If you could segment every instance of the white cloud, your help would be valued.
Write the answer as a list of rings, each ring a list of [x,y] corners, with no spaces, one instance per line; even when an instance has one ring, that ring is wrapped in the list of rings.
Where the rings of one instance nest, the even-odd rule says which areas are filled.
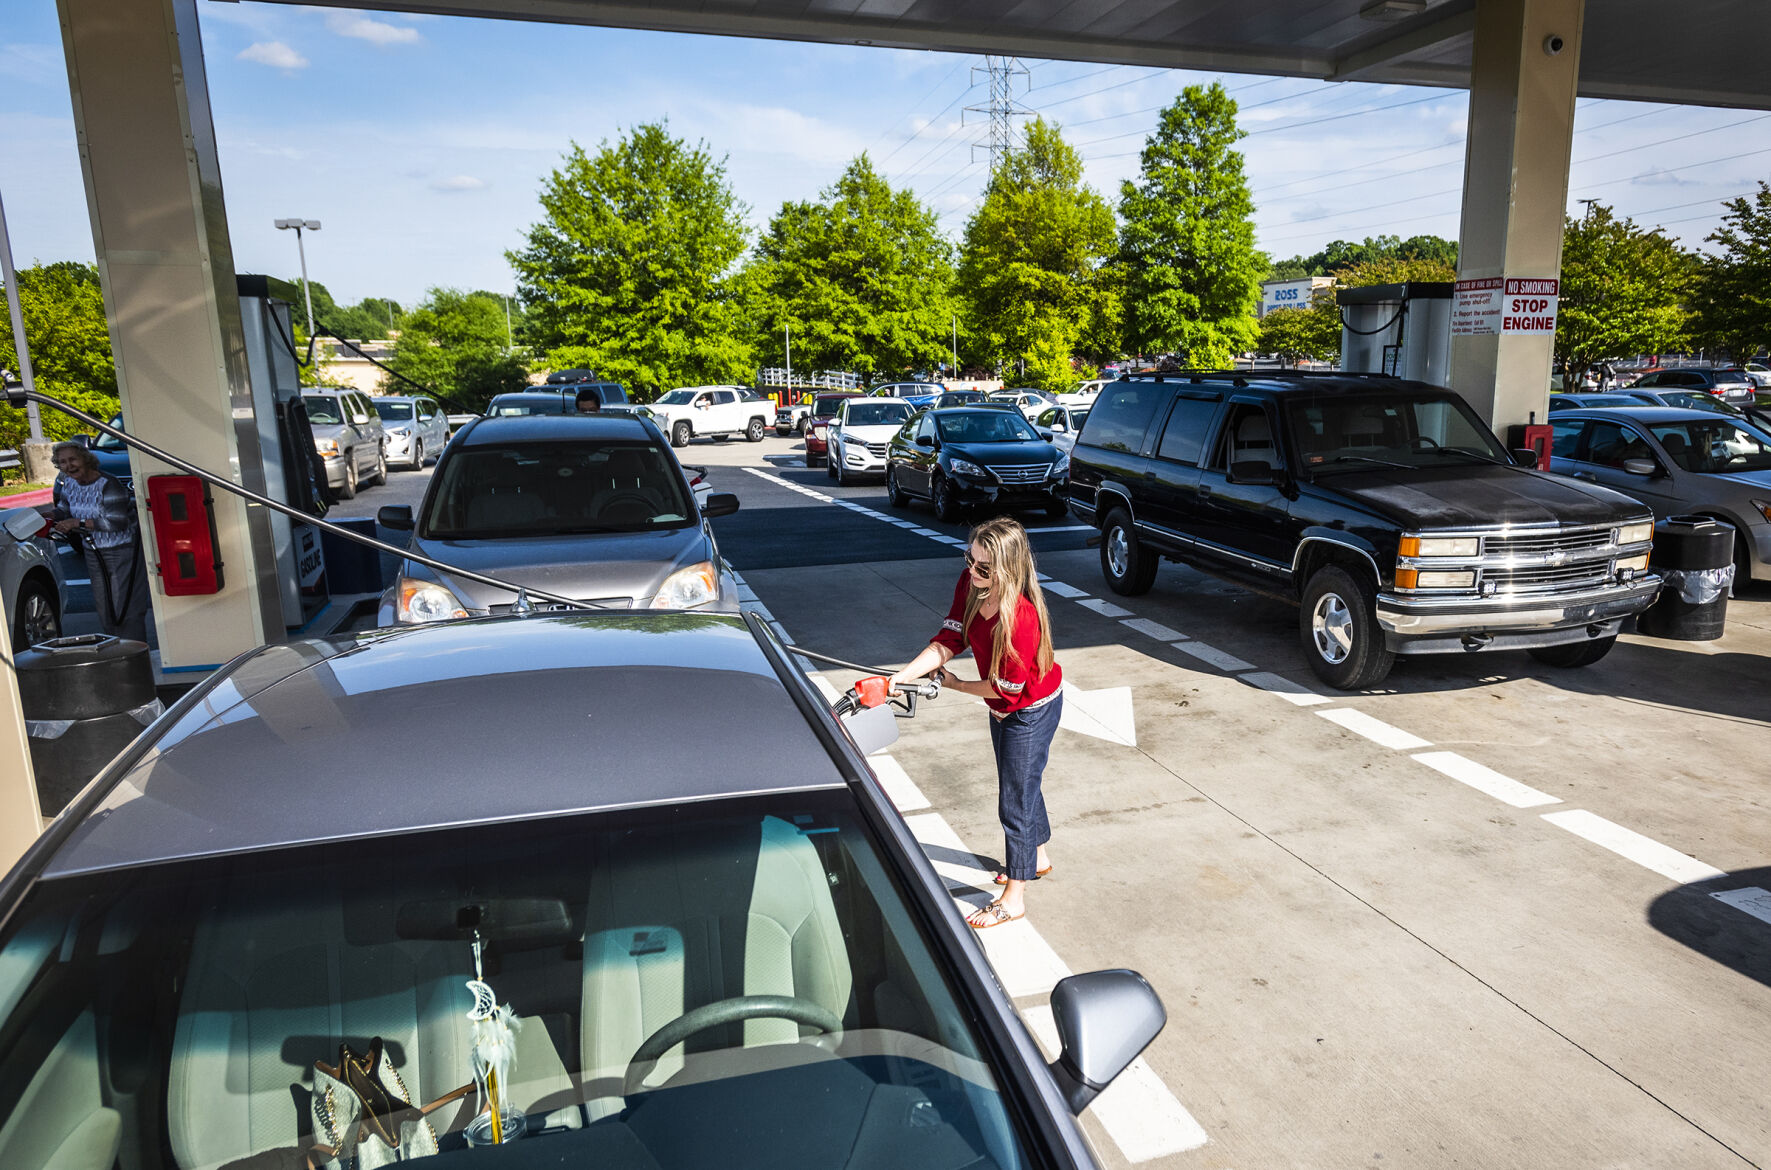
[[[237,55],[238,59],[261,64],[289,71],[305,68],[309,65],[308,59],[286,43],[279,41],[253,43]]]
[[[447,178],[434,181],[430,184],[432,190],[445,193],[457,193],[484,189],[487,185],[485,181],[474,176],[464,174],[460,174]]]
[[[326,24],[331,31],[342,36],[364,40],[381,47],[399,44],[411,44],[420,42],[423,38],[416,28],[387,23],[353,13],[341,12],[332,12],[327,15]]]
[[[66,84],[66,72],[60,45],[14,43],[0,46],[0,75],[33,84],[59,83]]]

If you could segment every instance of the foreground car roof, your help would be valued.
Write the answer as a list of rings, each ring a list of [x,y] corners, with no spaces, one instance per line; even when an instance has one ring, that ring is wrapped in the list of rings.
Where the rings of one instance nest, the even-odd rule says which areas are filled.
[[[441,827],[761,792],[842,786],[842,775],[747,627],[738,618],[696,614],[626,615],[551,614],[453,623],[330,641],[313,640],[269,647],[237,662],[198,695],[117,781],[48,862],[46,876]],[[767,752],[738,749],[766,742]]]

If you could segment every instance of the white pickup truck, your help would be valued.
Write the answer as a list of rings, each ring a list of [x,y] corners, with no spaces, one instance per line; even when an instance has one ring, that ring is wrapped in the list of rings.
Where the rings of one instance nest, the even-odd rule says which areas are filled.
[[[749,388],[728,385],[675,388],[647,406],[655,422],[674,447],[685,447],[693,437],[710,436],[726,437],[742,435],[751,442],[761,442],[773,419],[774,403]]]

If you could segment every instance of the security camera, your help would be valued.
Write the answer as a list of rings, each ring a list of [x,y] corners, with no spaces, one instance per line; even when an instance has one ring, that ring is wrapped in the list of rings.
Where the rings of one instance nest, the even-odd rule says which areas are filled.
[[[1553,34],[1546,37],[1543,43],[1543,50],[1547,56],[1553,57],[1559,55],[1565,47],[1564,37]]]

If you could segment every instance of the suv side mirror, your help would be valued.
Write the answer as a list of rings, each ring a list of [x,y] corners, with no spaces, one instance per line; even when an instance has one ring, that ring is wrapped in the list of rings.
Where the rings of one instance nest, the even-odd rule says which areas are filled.
[[[1647,477],[1654,477],[1660,469],[1653,459],[1637,458],[1623,460],[1622,469],[1628,474]]]
[[[716,492],[708,495],[702,507],[703,518],[712,518],[736,513],[741,505],[739,499],[735,494],[726,492]]]
[[[1235,461],[1230,465],[1228,478],[1231,483],[1249,485],[1275,485],[1278,481],[1278,474],[1272,466],[1263,460]]]
[[[1070,1108],[1078,1114],[1154,1040],[1166,1023],[1166,1013],[1156,993],[1138,972],[1117,968],[1071,976],[1057,983],[1051,994],[1051,1007],[1060,1042],[1060,1056],[1048,1066]]]
[[[415,527],[412,507],[408,505],[391,505],[381,507],[377,514],[377,523],[384,528],[401,531],[410,531]]]
[[[1527,448],[1518,448],[1512,450],[1511,454],[1518,465],[1526,469],[1535,469],[1538,465],[1538,457],[1535,449]]]

